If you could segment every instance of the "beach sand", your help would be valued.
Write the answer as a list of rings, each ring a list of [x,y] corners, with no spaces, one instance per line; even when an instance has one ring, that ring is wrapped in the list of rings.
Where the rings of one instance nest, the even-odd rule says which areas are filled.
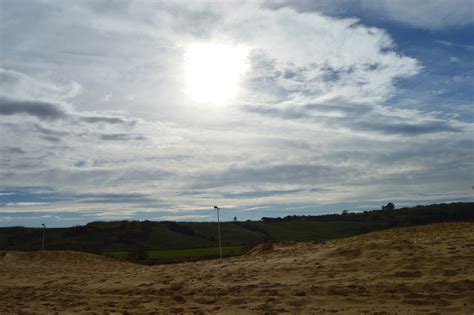
[[[141,313],[179,313],[194,314],[213,313],[236,314],[308,313],[379,314],[474,314],[474,223],[442,223],[431,225],[388,230],[321,243],[287,243],[258,247],[241,257],[167,265],[149,266],[135,264],[95,255],[68,251],[0,252],[0,314],[25,313],[45,314],[54,313]]]

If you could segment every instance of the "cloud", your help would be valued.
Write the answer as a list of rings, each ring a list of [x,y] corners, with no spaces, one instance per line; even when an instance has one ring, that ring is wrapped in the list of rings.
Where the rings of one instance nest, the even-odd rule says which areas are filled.
[[[453,46],[453,43],[448,41],[440,40],[435,40],[435,42],[441,45],[447,46],[449,47]]]
[[[264,197],[277,195],[290,194],[298,193],[304,191],[303,189],[296,189],[292,190],[282,190],[262,191],[254,191],[235,193],[224,194],[223,196],[227,198],[235,198],[256,197]]]
[[[440,30],[448,28],[457,28],[467,26],[473,24],[474,20],[472,14],[473,6],[473,2],[469,0],[455,0],[451,1],[435,0],[419,1],[419,2],[407,0],[346,0],[338,1],[324,0],[318,1],[302,0],[265,1],[265,5],[275,9],[283,7],[292,7],[301,12],[315,11],[334,16],[360,16],[367,18],[382,20],[387,19],[407,25],[412,27],[436,30]]]
[[[210,215],[169,215],[165,216],[161,216],[157,218],[154,219],[157,220],[164,220],[168,221],[173,220],[171,221],[180,220],[192,220],[205,219],[210,217]]]
[[[242,108],[248,112],[255,113],[269,117],[290,120],[299,120],[305,123],[316,123],[337,129],[348,129],[354,132],[366,131],[380,134],[414,136],[434,133],[447,132],[463,132],[462,128],[458,123],[431,118],[419,118],[411,122],[407,122],[406,115],[395,109],[388,111],[382,111],[377,105],[361,105],[345,104],[342,99],[337,105],[329,104],[311,104],[295,106],[288,106],[281,108],[275,107],[248,105]],[[412,114],[418,114],[412,111]]]
[[[6,115],[25,114],[33,116],[41,120],[54,120],[63,119],[67,117],[66,112],[60,108],[60,105],[45,102],[37,101],[19,101],[11,100],[4,98],[0,98],[0,115]]]
[[[121,141],[138,140],[142,140],[146,139],[142,136],[140,135],[133,135],[121,133],[117,134],[104,134],[100,135],[100,139],[102,140],[111,141]]]
[[[384,122],[376,123],[376,122],[369,124],[364,123],[359,125],[358,127],[363,130],[379,131],[383,133],[390,134],[398,134],[403,135],[412,136],[435,133],[442,132],[462,132],[462,129],[452,126],[448,122],[439,120],[435,121],[421,122],[416,124],[398,123],[382,123]]]
[[[56,136],[41,135],[40,138],[41,138],[49,142],[56,143],[57,143],[61,142],[61,138]]]
[[[371,8],[375,14],[380,13],[390,19],[416,27],[436,30],[440,30],[452,27],[461,27],[473,24],[474,20],[472,13],[474,6],[473,2],[469,0],[456,0],[447,2],[442,0],[432,0],[421,2],[416,2],[405,0],[392,1],[392,0],[381,1],[371,0],[367,0],[363,5],[364,9]]]
[[[57,209],[57,211],[63,211],[67,208],[69,204],[74,204],[80,207],[85,205],[85,209],[88,209],[87,205],[91,205],[90,209],[113,206],[115,204],[127,205],[129,207],[136,205],[141,206],[159,204],[159,200],[148,195],[139,193],[88,193],[60,192],[52,190],[45,191],[41,188],[30,187],[28,188],[6,188],[0,194],[0,208],[8,212],[8,208],[14,207],[21,210],[36,210],[36,211]]]
[[[7,154],[12,154],[16,155],[18,154],[22,154],[26,153],[22,148],[18,147],[11,146],[13,147],[8,147],[0,148],[0,151],[2,151],[6,153]]]
[[[71,197],[77,200],[77,202],[84,203],[94,203],[98,204],[109,203],[133,203],[135,202],[141,204],[145,203],[156,202],[157,200],[150,197],[144,194],[136,193],[88,193],[86,194],[82,194],[72,195]]]
[[[70,134],[68,131],[62,131],[64,130],[59,131],[44,127],[43,126],[39,124],[34,124],[35,128],[38,133],[49,136],[53,136],[62,137],[67,135]]]
[[[33,101],[13,100],[5,98],[0,98],[0,115],[9,116],[23,114],[29,115],[45,121],[68,120],[72,121],[73,119],[77,117],[79,121],[94,124],[98,123],[117,124],[121,124],[133,126],[137,123],[137,120],[127,120],[119,117],[107,116],[82,116],[88,114],[85,114],[70,112],[62,105],[58,104],[40,101]],[[38,129],[40,131],[45,132],[46,128]]]
[[[47,203],[16,206],[17,212],[67,213],[80,215],[82,221],[104,218],[159,218],[165,216],[197,215],[215,203],[227,208],[230,215],[248,209],[281,210],[323,208],[335,209],[336,205],[371,205],[383,200],[426,200],[458,198],[472,194],[472,125],[466,117],[470,103],[453,105],[428,90],[403,98],[402,92],[429,80],[437,80],[423,54],[415,54],[384,29],[384,21],[371,28],[370,15],[432,29],[439,27],[424,16],[414,22],[413,14],[433,15],[448,13],[428,9],[421,13],[419,3],[406,7],[414,12],[397,19],[400,2],[372,2],[362,1],[331,1],[278,3],[236,2],[80,2],[73,7],[60,1],[22,3],[11,1],[3,5],[7,22],[0,24],[0,36],[4,43],[0,73],[0,186],[50,186],[50,190],[32,189],[24,193],[8,190],[19,197],[5,202]],[[249,70],[241,77],[239,97],[220,107],[191,102],[183,92],[183,51],[187,44],[200,42],[249,47]],[[462,43],[434,43],[435,38],[429,39],[438,49],[450,51],[440,59],[451,67],[463,67],[468,58],[452,50]],[[462,19],[441,20],[445,28],[465,25]],[[469,86],[469,73],[451,79],[457,85]],[[464,62],[449,64],[449,56],[460,58]],[[368,13],[352,14],[366,8]]]
[[[241,32],[245,32],[251,44],[260,48],[253,51],[250,57],[252,68],[246,78],[247,87],[253,95],[258,94],[260,100],[269,103],[287,100],[295,100],[300,103],[302,97],[320,101],[327,101],[335,99],[349,101],[354,103],[383,102],[390,98],[394,90],[395,80],[416,75],[422,68],[416,59],[396,53],[392,38],[383,30],[378,28],[370,28],[359,24],[353,19],[336,19],[321,15],[315,12],[310,14],[299,14],[292,10],[285,8],[275,11],[259,11],[253,15],[258,22],[258,28],[253,29],[254,25],[235,22],[234,27]]]
[[[452,63],[456,63],[460,62],[460,59],[456,57],[452,56],[449,58],[449,62]]]
[[[13,195],[16,193],[10,192],[0,192],[0,196],[4,196]]]
[[[6,207],[30,207],[47,205],[47,203],[39,202],[9,202],[4,205]]]
[[[215,174],[204,174],[198,177],[195,183],[195,187],[207,188],[221,186],[231,185],[235,183],[239,183],[239,185],[245,185],[257,183],[288,184],[294,184],[299,183],[300,185],[317,184],[329,184],[332,182],[340,180],[344,173],[348,171],[341,166],[336,168],[330,165],[309,164],[285,164],[266,166],[268,165],[255,165],[240,167],[231,167],[222,171],[216,171]]]
[[[82,87],[77,82],[73,81],[67,84],[55,84],[47,80],[39,80],[20,72],[0,67],[0,84],[2,87],[0,90],[0,97],[3,97],[15,99],[38,100],[66,100],[71,99],[79,95],[82,91]]]
[[[84,117],[80,117],[80,120],[85,122],[88,123],[102,123],[119,124],[123,124],[127,122],[124,119],[116,117],[112,117],[94,116],[82,116]]]
[[[278,196],[290,194],[295,194],[307,192],[323,192],[328,191],[328,189],[316,188],[311,188],[309,189],[300,189],[282,190],[278,190],[256,191],[248,191],[236,193],[231,193],[223,194],[223,197],[228,198],[257,198],[274,196]]]

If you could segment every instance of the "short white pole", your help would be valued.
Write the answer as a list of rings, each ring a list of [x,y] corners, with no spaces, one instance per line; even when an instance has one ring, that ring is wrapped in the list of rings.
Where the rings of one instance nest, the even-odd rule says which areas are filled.
[[[42,224],[43,228],[42,247],[42,251],[44,251],[45,243],[45,231],[46,227],[45,224]]]
[[[220,224],[219,212],[220,208],[219,207],[215,207],[217,211],[218,227],[218,237],[219,245],[220,259],[222,259],[222,250],[221,241]]]

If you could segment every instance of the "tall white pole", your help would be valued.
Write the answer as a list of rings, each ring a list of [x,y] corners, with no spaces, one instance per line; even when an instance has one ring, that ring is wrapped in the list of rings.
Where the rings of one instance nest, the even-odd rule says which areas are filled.
[[[220,259],[222,259],[222,253],[221,240],[220,225],[219,210],[220,210],[217,206],[216,208],[217,212],[218,226],[218,237],[219,245]]]
[[[42,243],[42,251],[44,251],[45,241],[45,231],[46,227],[45,224],[42,224],[43,228],[43,232]]]

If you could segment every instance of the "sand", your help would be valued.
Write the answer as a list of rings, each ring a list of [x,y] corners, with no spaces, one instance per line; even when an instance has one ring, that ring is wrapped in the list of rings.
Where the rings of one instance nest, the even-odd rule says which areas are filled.
[[[25,313],[122,313],[178,313],[195,314],[210,313],[243,314],[301,313],[388,314],[474,314],[474,223],[444,223],[433,225],[389,230],[317,244],[309,243],[290,243],[259,247],[242,257],[170,265],[146,266],[119,261],[99,256],[74,252],[0,252],[0,314]]]

